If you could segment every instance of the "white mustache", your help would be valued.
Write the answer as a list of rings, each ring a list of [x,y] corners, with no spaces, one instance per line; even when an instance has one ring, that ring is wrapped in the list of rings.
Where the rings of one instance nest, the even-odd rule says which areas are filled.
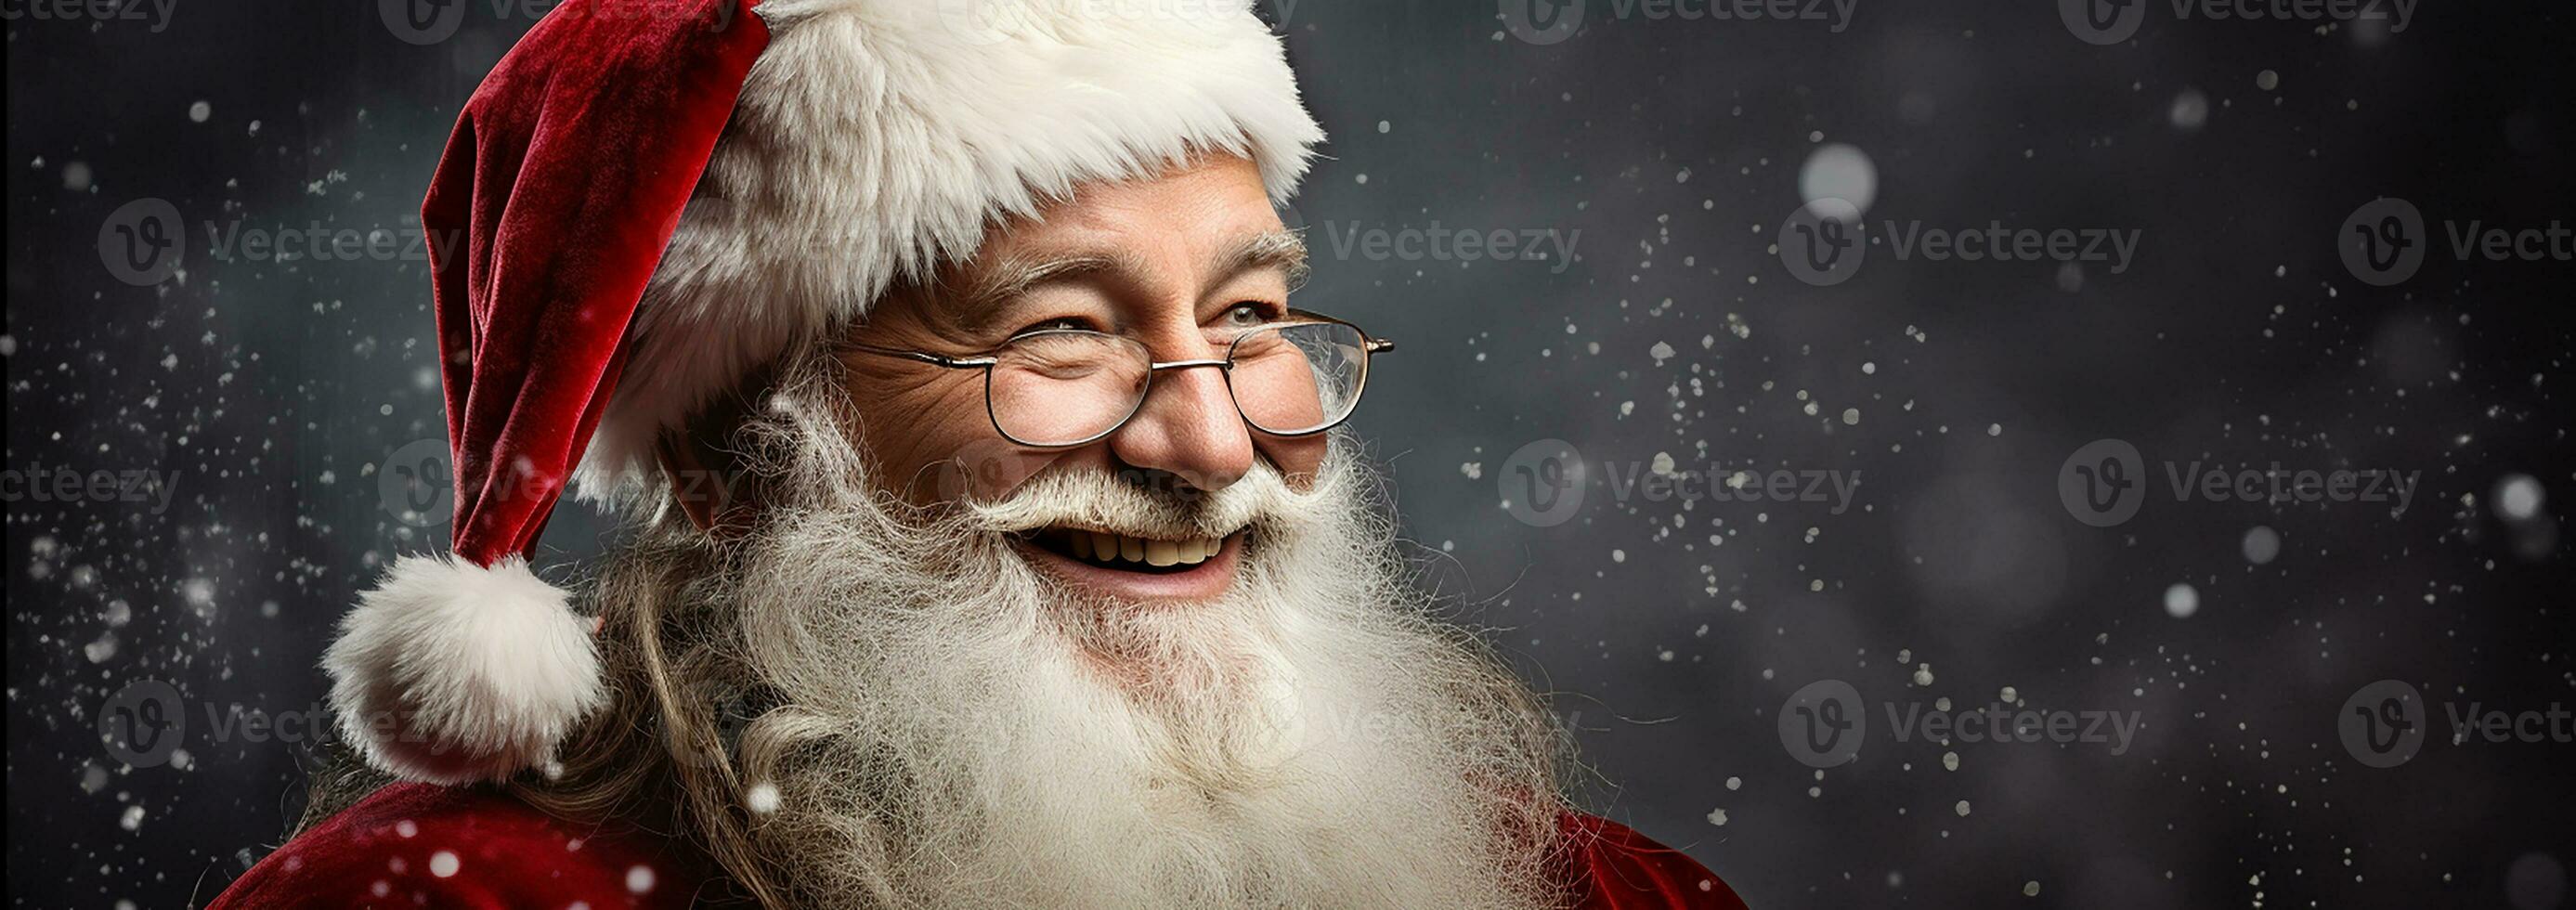
[[[1267,463],[1256,462],[1248,473],[1234,483],[1214,491],[1147,489],[1105,472],[1085,470],[1051,471],[1032,477],[1004,501],[968,505],[975,522],[987,532],[1018,533],[1050,527],[1071,526],[1128,536],[1155,539],[1220,538],[1251,526],[1280,523],[1306,514],[1329,497],[1333,472],[1326,472],[1313,489],[1303,492],[1292,489],[1284,475]]]

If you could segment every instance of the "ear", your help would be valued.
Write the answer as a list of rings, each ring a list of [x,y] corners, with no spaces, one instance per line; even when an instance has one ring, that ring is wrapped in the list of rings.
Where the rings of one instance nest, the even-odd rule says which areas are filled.
[[[734,507],[731,485],[724,480],[724,474],[711,467],[709,453],[683,431],[666,431],[657,438],[656,457],[672,497],[694,526],[704,533],[717,534],[720,517],[727,516]]]

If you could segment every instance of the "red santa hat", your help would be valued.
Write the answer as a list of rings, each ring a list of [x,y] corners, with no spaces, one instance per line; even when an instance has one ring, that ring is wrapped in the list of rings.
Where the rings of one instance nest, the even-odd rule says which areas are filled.
[[[1322,134],[1302,105],[1279,40],[1238,0],[566,0],[516,44],[467,102],[422,207],[432,237],[464,239],[433,249],[432,271],[456,489],[452,555],[400,557],[346,618],[324,660],[343,734],[373,765],[403,778],[442,783],[499,780],[551,759],[558,740],[605,698],[590,624],[570,610],[570,593],[536,578],[525,562],[562,493],[606,501],[657,495],[656,440],[777,356],[857,317],[892,284],[971,257],[989,225],[1066,197],[1080,184],[1142,177],[1197,153],[1228,152],[1255,161],[1274,201],[1291,194]]]

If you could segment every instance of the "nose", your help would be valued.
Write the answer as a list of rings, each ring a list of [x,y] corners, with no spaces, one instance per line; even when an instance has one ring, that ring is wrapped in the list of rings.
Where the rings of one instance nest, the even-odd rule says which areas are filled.
[[[1254,456],[1253,442],[1228,390],[1221,366],[1192,366],[1156,372],[1147,398],[1138,413],[1109,440],[1112,454],[1126,466],[1170,473],[1197,490],[1213,492],[1230,485],[1250,471]]]

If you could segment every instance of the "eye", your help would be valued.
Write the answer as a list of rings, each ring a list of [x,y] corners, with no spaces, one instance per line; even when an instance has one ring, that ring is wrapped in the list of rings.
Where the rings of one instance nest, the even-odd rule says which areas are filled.
[[[1099,331],[1096,327],[1087,320],[1079,317],[1066,316],[1046,319],[1027,325],[1014,333],[1013,337],[1049,330],[1080,330]]]
[[[1243,329],[1254,328],[1266,324],[1275,318],[1274,307],[1263,303],[1247,301],[1234,304],[1219,317],[1220,324],[1227,328]]]

